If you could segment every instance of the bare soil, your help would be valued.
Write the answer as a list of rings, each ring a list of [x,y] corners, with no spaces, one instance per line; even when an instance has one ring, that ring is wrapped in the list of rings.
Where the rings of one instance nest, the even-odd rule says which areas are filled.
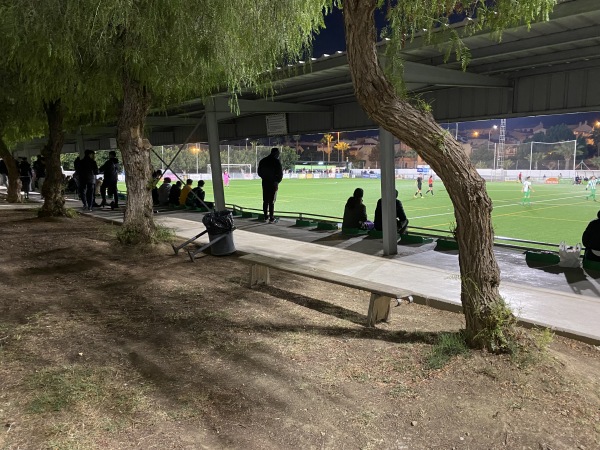
[[[222,257],[204,256],[192,264],[186,256],[175,256],[168,245],[143,251],[119,247],[114,240],[115,227],[89,217],[70,219],[37,219],[34,210],[12,210],[0,200],[0,449],[527,449],[600,449],[600,349],[556,336],[544,355],[523,355],[517,359],[476,352],[452,358],[442,369],[428,369],[429,356],[442,332],[457,332],[463,325],[463,316],[416,305],[394,307],[392,322],[370,330],[364,327],[369,294],[283,273],[273,273],[274,286],[253,290],[247,287],[248,268],[234,256]]]

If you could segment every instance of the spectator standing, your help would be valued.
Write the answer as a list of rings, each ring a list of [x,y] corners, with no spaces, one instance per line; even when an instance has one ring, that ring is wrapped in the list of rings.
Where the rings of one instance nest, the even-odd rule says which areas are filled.
[[[43,185],[46,175],[46,169],[44,157],[42,155],[38,155],[36,160],[33,164],[33,170],[35,174],[35,184],[38,191],[41,195]]]
[[[398,192],[399,191],[395,190],[396,198],[395,202],[396,218],[396,222],[397,232],[400,234],[405,234],[409,222],[407,218],[402,204],[398,198]],[[376,206],[374,218],[374,228],[379,231],[382,231],[383,227],[382,214],[382,201],[383,200],[379,199]]]
[[[93,211],[96,179],[96,176],[99,172],[97,164],[95,160],[95,152],[91,150],[85,150],[84,158],[78,164],[79,169],[78,171],[80,194],[83,205],[83,209]]]
[[[596,261],[600,262],[600,211],[598,211],[597,218],[591,221],[586,228],[582,236],[582,244],[584,245],[585,249],[584,259],[592,261]]]
[[[230,181],[230,176],[227,170],[225,170],[223,174],[223,182],[225,187],[229,187]]]
[[[283,172],[282,165],[280,161],[280,150],[275,147],[271,149],[271,153],[260,161],[258,167],[257,172],[262,181],[263,205],[264,222],[275,223],[274,210],[274,202],[275,204],[279,184],[282,180],[283,176]]]
[[[110,204],[111,209],[118,208],[118,188],[117,188],[119,168],[119,160],[117,159],[115,151],[110,151],[108,160],[100,167],[99,171],[105,175],[100,190],[100,194],[102,199],[101,206],[103,207],[107,205],[107,195],[113,198]]]
[[[21,157],[19,164],[19,172],[25,199],[29,199],[29,193],[31,188],[32,170],[31,166],[26,157]]]
[[[8,187],[8,168],[4,159],[0,159],[0,185],[7,187]]]

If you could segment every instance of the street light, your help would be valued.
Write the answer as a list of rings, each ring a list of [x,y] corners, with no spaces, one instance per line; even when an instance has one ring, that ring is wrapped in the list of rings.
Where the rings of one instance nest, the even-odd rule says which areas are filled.
[[[200,173],[199,172],[199,156],[200,148],[198,147],[191,147],[190,150],[191,152],[196,154],[196,174]]]

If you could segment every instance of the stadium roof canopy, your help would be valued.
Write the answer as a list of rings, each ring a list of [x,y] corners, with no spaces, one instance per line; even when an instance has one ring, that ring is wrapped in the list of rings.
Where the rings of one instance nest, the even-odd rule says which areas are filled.
[[[432,104],[436,121],[447,122],[579,112],[600,110],[600,4],[600,0],[564,0],[557,5],[550,21],[533,25],[529,31],[525,26],[505,30],[501,42],[494,41],[488,33],[467,37],[464,41],[471,52],[471,61],[466,71],[462,71],[459,63],[453,60],[445,62],[443,49],[425,45],[419,36],[401,51],[404,60],[405,80],[408,91],[419,95]],[[263,99],[251,93],[245,94],[239,99],[239,115],[230,112],[227,92],[214,96],[219,126],[220,140],[239,140],[268,136],[266,116],[285,113],[286,135],[376,128],[355,101],[346,52],[338,52],[282,69],[271,98]],[[205,114],[205,107],[201,99],[190,100],[160,111],[153,111],[147,119],[150,141],[154,146],[177,143],[207,141],[206,126],[195,127]],[[79,132],[67,135],[64,151],[76,151],[77,145],[92,149],[106,149],[110,138],[116,135],[114,123],[105,126],[84,128]],[[21,149],[35,154],[43,144],[43,140],[34,140]],[[466,22],[452,26],[464,27]]]

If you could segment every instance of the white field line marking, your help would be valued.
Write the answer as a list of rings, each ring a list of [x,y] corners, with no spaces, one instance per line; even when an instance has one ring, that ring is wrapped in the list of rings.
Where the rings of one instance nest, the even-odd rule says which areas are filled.
[[[543,200],[537,200],[532,199],[532,206],[536,204],[572,199],[577,198],[582,198],[579,196],[573,196],[569,197],[555,198]],[[453,211],[449,212],[419,216],[413,216],[412,219],[423,219],[433,217],[448,215],[454,215]],[[494,210],[502,208],[522,206],[520,202],[509,204],[494,206]],[[567,205],[556,205],[542,209],[561,208]],[[515,213],[503,214],[505,215],[518,214],[521,212],[516,212]]]

